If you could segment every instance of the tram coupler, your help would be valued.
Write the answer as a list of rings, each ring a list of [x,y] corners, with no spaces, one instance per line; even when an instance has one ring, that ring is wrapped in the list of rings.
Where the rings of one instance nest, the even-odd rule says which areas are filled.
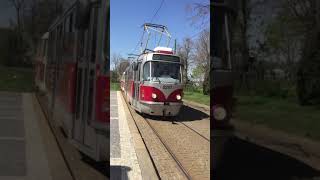
[[[165,120],[165,110],[163,110],[163,112],[162,119]]]

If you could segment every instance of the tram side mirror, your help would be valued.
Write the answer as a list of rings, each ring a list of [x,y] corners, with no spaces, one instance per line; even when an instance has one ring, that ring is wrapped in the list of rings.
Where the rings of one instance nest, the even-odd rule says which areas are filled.
[[[75,22],[75,25],[77,29],[87,29],[89,25],[90,17],[90,4],[88,0],[80,0],[78,6],[78,10]]]

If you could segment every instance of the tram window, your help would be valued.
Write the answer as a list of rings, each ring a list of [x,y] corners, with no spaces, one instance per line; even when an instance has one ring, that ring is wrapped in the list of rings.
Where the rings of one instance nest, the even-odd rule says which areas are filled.
[[[140,77],[142,68],[141,67],[141,62],[139,62],[138,65],[137,76],[137,80],[138,80],[142,79]]]
[[[92,38],[91,41],[91,47],[92,45],[91,54],[91,62],[95,62],[96,52],[97,35],[98,16],[99,8],[100,7],[95,7],[92,9],[92,13],[91,16],[92,14],[91,20],[93,20],[92,24],[91,37]]]
[[[43,46],[42,53],[42,57],[45,57],[46,53],[47,45],[47,40],[43,40]]]
[[[58,40],[62,39],[62,24],[58,26],[58,34],[57,39],[60,39]]]
[[[73,32],[73,13],[71,13],[69,17],[70,21],[69,19],[69,32]]]
[[[65,20],[65,32],[70,32],[70,16],[68,16]]]
[[[61,44],[60,44],[62,39],[63,33],[63,28],[61,23],[58,27],[58,33],[57,40],[58,44],[56,44],[57,50],[56,51],[57,57],[61,57],[61,53],[62,55],[61,50]]]
[[[82,88],[82,78],[83,78],[82,74],[82,70],[83,69],[79,68],[77,78],[80,78],[76,81],[78,82],[77,85],[77,89],[78,93],[77,91],[76,103],[77,101],[76,106],[76,119],[79,119],[80,118],[81,108],[80,110],[81,106],[80,108],[81,97],[80,88]]]
[[[49,33],[48,48],[48,61],[50,62],[51,61],[52,53],[52,35],[54,34],[50,33]]]
[[[153,61],[151,65],[151,77],[153,81],[167,82],[170,83],[177,83],[181,81],[181,77],[180,66],[182,66],[178,63],[173,63],[157,61]]]
[[[143,70],[143,80],[148,81],[150,81],[150,65],[151,63],[150,62],[146,62],[144,65]]]
[[[109,28],[106,27],[108,26],[104,26],[104,30],[105,32],[104,36],[103,45],[104,46],[103,49],[104,60],[105,66],[104,65],[105,69],[104,72],[109,72],[109,68],[110,70],[109,65],[110,67],[109,62],[109,45],[108,47],[109,39],[108,41],[109,37]]]
[[[213,38],[217,39],[214,41],[219,42],[213,44],[215,51],[213,51],[213,64],[212,62],[213,69],[224,70],[230,70],[231,62],[229,62],[229,59],[230,53],[228,49],[229,49],[227,45],[227,41],[230,41],[230,36],[228,40],[229,33],[227,28],[226,21],[225,21],[227,17],[225,17],[220,20],[221,25],[215,27],[214,31],[216,32],[216,36],[218,36]]]
[[[81,30],[82,31],[78,31],[78,38],[79,38],[77,46],[77,51],[78,57],[83,57],[84,55],[84,46],[85,32]],[[83,58],[78,59],[81,61],[82,59]]]
[[[92,70],[90,70],[89,83],[89,88],[88,103],[89,103],[88,108],[88,117],[87,117],[90,121],[91,119],[93,107],[93,95],[94,79],[94,71]]]

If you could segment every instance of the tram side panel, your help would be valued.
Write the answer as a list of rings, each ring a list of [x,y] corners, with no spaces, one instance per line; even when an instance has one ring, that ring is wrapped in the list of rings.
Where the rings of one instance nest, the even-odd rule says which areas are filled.
[[[86,46],[81,48],[87,49],[89,45],[88,36],[83,32],[88,32],[87,30],[79,29],[73,26],[78,12],[75,8],[69,12],[64,14],[61,19],[57,20],[55,24],[51,26],[49,30],[51,35],[49,42],[49,60],[47,68],[47,77],[46,82],[49,100],[49,106],[53,112],[53,119],[57,122],[59,126],[62,126],[68,137],[78,149],[98,161],[104,160],[108,160],[107,151],[109,147],[107,130],[109,121],[108,116],[109,111],[107,102],[109,97],[109,78],[106,73],[94,76],[95,79],[90,79],[90,85],[94,86],[95,93],[92,94],[92,89],[88,89],[91,93],[86,95],[83,93],[79,94],[78,88],[88,88],[80,83],[85,77],[81,78],[83,73],[77,74],[79,72],[85,72],[78,69],[79,57],[86,57],[78,50],[82,42]],[[76,106],[80,107],[81,120],[76,116]],[[86,115],[92,107],[93,119],[85,119],[90,117]],[[76,94],[83,98],[81,101],[76,101]],[[95,66],[94,72],[98,71],[99,67]],[[93,96],[87,100],[87,95]],[[88,68],[86,71],[91,73]],[[74,133],[77,131],[78,135]],[[92,147],[87,148],[88,145]],[[94,102],[90,102],[94,99]],[[81,139],[87,139],[84,141]],[[99,20],[94,21],[99,22]],[[105,127],[104,129],[100,127]]]
[[[52,96],[53,104],[54,118],[58,124],[63,127],[64,131],[68,134],[71,127],[71,121],[73,113],[73,104],[75,84],[75,62],[74,55],[73,51],[74,47],[72,40],[73,40],[74,20],[75,8],[73,8],[58,21],[57,24],[52,27],[52,32],[56,32],[55,45],[54,43],[55,49],[54,64],[55,64],[53,73],[54,79]]]

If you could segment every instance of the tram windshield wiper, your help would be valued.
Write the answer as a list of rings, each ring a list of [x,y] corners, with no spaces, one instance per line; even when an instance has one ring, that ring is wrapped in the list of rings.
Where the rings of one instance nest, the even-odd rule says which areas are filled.
[[[161,83],[161,82],[159,78],[157,77],[153,77],[152,81],[153,80],[154,81],[158,81],[160,85]]]

